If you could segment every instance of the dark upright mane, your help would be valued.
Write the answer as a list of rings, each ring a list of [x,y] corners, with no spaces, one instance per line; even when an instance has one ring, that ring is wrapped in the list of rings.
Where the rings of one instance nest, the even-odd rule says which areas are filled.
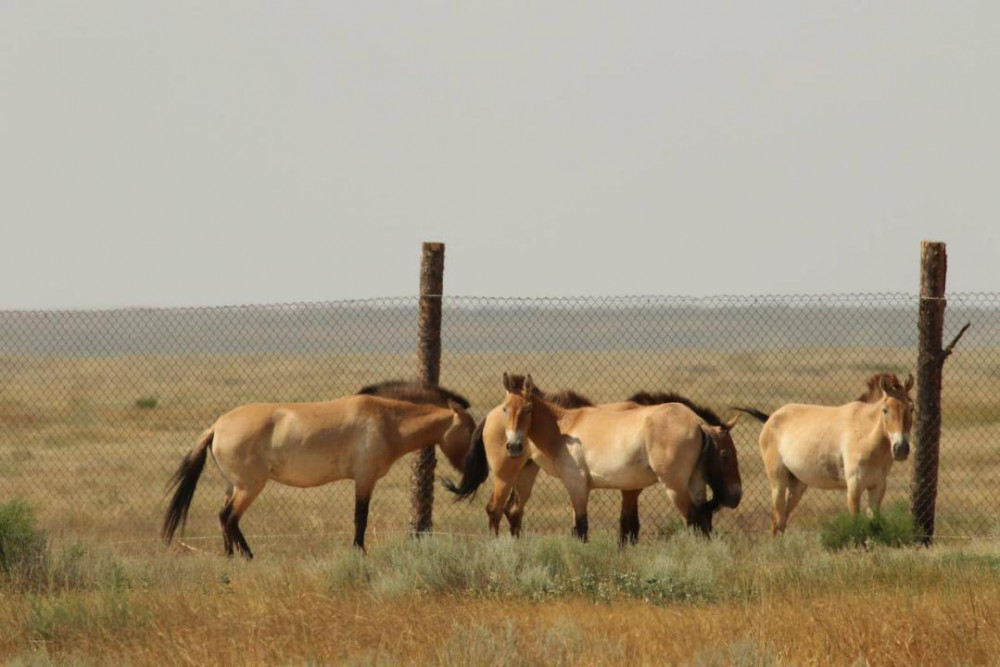
[[[467,410],[470,406],[470,402],[463,396],[445,388],[419,381],[399,380],[389,380],[363,387],[356,393],[362,395],[369,395],[417,403],[428,403],[447,408],[448,400],[454,401]]]
[[[532,395],[547,401],[563,408],[572,409],[583,407],[593,407],[595,404],[588,398],[572,390],[567,389],[550,394],[542,390],[536,385],[533,388]],[[525,375],[509,375],[508,378],[511,386],[515,391],[519,391],[523,389],[525,380]]]
[[[680,403],[688,407],[707,423],[713,426],[725,428],[725,424],[713,410],[698,404],[686,397],[675,392],[649,392],[643,391],[632,395],[626,400],[645,406],[669,403]]]
[[[593,407],[595,404],[588,398],[572,390],[567,389],[551,394],[541,394],[543,399],[558,406],[569,409],[574,409],[584,407]]]
[[[889,387],[898,392],[904,392],[904,386],[896,374],[891,372],[877,372],[870,376],[866,382],[866,391],[856,399],[856,401],[866,403],[874,403],[881,399],[882,395],[881,383],[883,377],[887,378],[887,383]]]

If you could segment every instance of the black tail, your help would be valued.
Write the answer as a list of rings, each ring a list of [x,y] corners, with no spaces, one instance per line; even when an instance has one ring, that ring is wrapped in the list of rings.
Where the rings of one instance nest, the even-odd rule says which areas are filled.
[[[174,475],[168,485],[168,490],[176,488],[165,516],[162,531],[162,536],[165,542],[170,543],[178,527],[185,523],[190,505],[200,476],[203,471],[208,451],[213,441],[214,431],[210,429],[202,435],[194,449],[187,455]]]
[[[770,415],[755,409],[747,407],[731,406],[731,408],[749,415],[757,419],[763,423],[767,422],[770,417]]]
[[[461,480],[457,485],[450,479],[441,477],[442,484],[447,490],[456,495],[455,501],[468,500],[474,498],[479,488],[488,476],[489,470],[483,435],[486,419],[484,418],[477,426],[471,437],[472,447],[465,459]]]

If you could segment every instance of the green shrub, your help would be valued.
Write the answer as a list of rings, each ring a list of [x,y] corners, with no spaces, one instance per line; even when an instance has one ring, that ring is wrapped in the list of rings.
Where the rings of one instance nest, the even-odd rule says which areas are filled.
[[[141,397],[135,400],[135,406],[139,409],[149,410],[156,408],[158,404],[158,400],[154,397]]]
[[[16,499],[0,506],[0,573],[4,582],[19,588],[39,588],[47,582],[49,548],[46,535],[35,526],[34,514],[32,510],[25,502]]]
[[[829,550],[837,550],[854,547],[868,548],[875,545],[883,545],[891,547],[901,547],[920,543],[923,537],[914,522],[905,503],[897,503],[881,514],[871,518],[861,515],[853,516],[846,514],[837,515],[823,522],[820,529],[822,546]]]

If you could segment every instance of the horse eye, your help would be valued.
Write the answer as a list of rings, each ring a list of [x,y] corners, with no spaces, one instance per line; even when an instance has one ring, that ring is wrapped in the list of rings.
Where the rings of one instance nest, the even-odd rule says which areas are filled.
[[[508,413],[508,409],[505,405],[502,410],[504,414],[506,414]]]

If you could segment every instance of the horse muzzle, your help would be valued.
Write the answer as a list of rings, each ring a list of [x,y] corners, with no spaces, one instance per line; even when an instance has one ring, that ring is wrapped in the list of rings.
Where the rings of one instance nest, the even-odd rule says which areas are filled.
[[[507,454],[512,458],[517,458],[523,455],[524,451],[524,444],[522,439],[509,439],[506,444]]]
[[[910,449],[908,439],[902,439],[897,442],[892,442],[892,453],[894,461],[906,461],[909,455]]]
[[[737,508],[741,501],[743,493],[740,486],[729,488],[721,500],[721,504],[728,508],[733,509]]]

